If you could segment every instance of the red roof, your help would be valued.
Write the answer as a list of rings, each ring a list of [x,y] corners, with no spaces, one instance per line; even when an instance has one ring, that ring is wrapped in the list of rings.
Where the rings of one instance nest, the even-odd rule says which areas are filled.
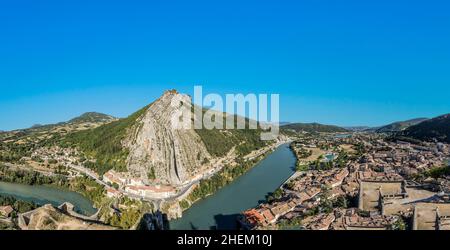
[[[254,209],[249,209],[251,210],[247,210],[243,213],[247,221],[251,223],[252,224],[258,224],[262,222],[264,222],[264,217],[258,211]]]
[[[262,213],[266,220],[268,221],[272,221],[274,218],[275,220],[275,218],[271,212],[271,211],[267,209],[268,210],[264,210]]]

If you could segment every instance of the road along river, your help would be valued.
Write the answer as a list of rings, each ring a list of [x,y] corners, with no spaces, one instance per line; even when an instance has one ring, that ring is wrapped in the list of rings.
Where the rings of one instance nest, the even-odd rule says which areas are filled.
[[[247,209],[258,205],[261,201],[265,200],[267,195],[275,190],[287,179],[294,173],[296,159],[289,147],[289,142],[280,146],[273,152],[246,173],[218,191],[218,192],[204,199],[197,202],[188,210],[183,212],[183,217],[170,222],[170,229],[235,229],[237,226],[236,217],[243,211]],[[75,211],[88,216],[94,214],[96,210],[88,199],[77,193],[48,186],[35,186],[13,183],[0,182],[0,195],[10,195],[22,200],[32,201],[40,205],[51,204],[57,207],[64,202],[71,202],[75,207]]]
[[[294,173],[296,160],[295,156],[286,143],[282,145],[246,173],[238,178],[234,181],[221,189],[216,193],[204,199],[197,202],[190,208],[183,212],[182,218],[170,221],[170,228],[183,230],[198,229],[236,229],[237,225],[236,218],[242,211],[258,205],[261,201],[265,200],[267,195],[276,189],[287,179]]]

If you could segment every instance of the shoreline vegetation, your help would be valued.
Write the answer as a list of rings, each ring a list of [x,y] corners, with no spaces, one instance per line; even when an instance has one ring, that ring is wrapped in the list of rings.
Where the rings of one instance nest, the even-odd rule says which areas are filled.
[[[289,148],[293,153],[296,159],[295,170],[280,186],[271,193],[266,196],[265,204],[272,204],[283,200],[285,195],[285,189],[292,189],[293,180],[306,173],[314,170],[322,172],[328,171],[335,168],[342,169],[346,166],[349,161],[353,160],[362,155],[359,145],[354,147],[358,149],[352,155],[339,147],[319,146],[320,150],[324,152],[332,151],[334,156],[333,159],[327,160],[324,154],[315,155],[312,150],[311,150],[302,147],[297,149],[296,144],[301,143],[303,138],[297,138],[289,143]],[[319,195],[321,201],[317,207],[307,212],[301,217],[295,217],[291,219],[280,219],[278,222],[277,229],[284,230],[303,230],[303,219],[323,213],[331,212],[334,208],[347,208],[352,205],[356,204],[355,197],[347,195],[343,196],[339,196],[336,198],[330,199],[330,192],[329,187],[325,187],[325,191]],[[316,160],[311,160],[313,156]]]
[[[48,186],[56,189],[75,192],[80,194],[91,202],[93,206],[99,212],[98,217],[100,221],[112,226],[124,229],[128,229],[135,225],[139,220],[142,214],[149,212],[153,209],[150,204],[147,205],[142,202],[133,200],[126,197],[122,197],[117,201],[112,200],[106,196],[104,187],[88,176],[82,175],[70,179],[66,177],[58,176],[46,176],[38,172],[29,170],[11,170],[7,167],[3,165],[0,165],[0,181],[11,183],[15,183],[33,186],[37,185]],[[116,202],[119,208],[114,211],[120,212],[120,217],[118,213],[110,213],[110,209]],[[22,202],[27,202],[20,199],[14,198],[14,200],[19,200]]]
[[[98,184],[92,179],[86,176],[78,176],[70,179],[65,176],[59,175],[51,176],[47,176],[35,171],[29,170],[11,170],[7,167],[3,165],[0,165],[0,181],[12,183],[16,183],[28,185],[32,186],[37,185],[50,186],[50,187],[62,190],[76,192],[80,194],[92,202],[94,206],[98,205],[102,196],[104,191],[104,187]]]
[[[36,171],[20,169],[14,170],[5,165],[0,164],[0,181],[6,182],[23,184],[32,186],[37,185],[48,186],[57,189],[75,192],[80,194],[92,202],[94,208],[98,210],[101,221],[109,225],[125,229],[129,229],[136,225],[145,213],[154,212],[152,204],[147,202],[134,200],[127,197],[120,197],[118,203],[119,207],[127,206],[132,208],[121,211],[120,217],[118,213],[110,213],[109,211],[117,202],[107,197],[105,188],[93,179],[85,175],[77,176],[72,178],[62,175],[56,175],[48,176]],[[184,212],[196,202],[214,194],[222,188],[236,180],[258,164],[262,160],[274,151],[273,147],[256,158],[246,161],[242,155],[237,158],[235,166],[226,166],[210,178],[203,180],[189,193],[185,199],[177,201]]]
[[[234,167],[226,166],[221,170],[211,177],[205,180],[200,181],[197,187],[196,186],[187,197],[179,202],[181,208],[183,212],[187,210],[193,205],[197,202],[206,198],[214,194],[222,188],[230,184],[235,181],[240,177],[245,174],[275,150],[272,149],[253,159],[245,162],[242,158],[238,158],[236,162],[238,165]]]
[[[113,217],[116,222],[119,214],[123,214],[124,207],[132,209],[145,206],[146,195],[130,196],[135,204],[131,205],[125,199],[126,193],[110,191],[106,192],[113,186],[98,184],[95,179],[97,174],[101,180],[104,173],[112,169],[121,172],[126,171],[128,166],[126,161],[130,155],[128,142],[136,140],[135,136],[143,129],[153,129],[153,122],[160,123],[152,117],[149,122],[144,119],[149,112],[156,112],[158,116],[165,117],[171,115],[172,111],[158,108],[160,106],[166,107],[179,94],[175,91],[167,91],[158,99],[127,117],[119,119],[98,113],[88,113],[69,121],[51,125],[37,126],[27,129],[11,131],[0,134],[0,162],[6,162],[0,171],[0,180],[31,185],[48,185],[61,189],[65,189],[79,193],[93,202],[95,207],[101,210],[100,215],[107,214],[105,221]],[[241,130],[213,129],[195,129],[192,134],[197,135],[189,138],[195,146],[202,147],[207,154],[197,154],[197,159],[188,163],[187,166],[195,166],[208,163],[212,159],[224,157],[232,148],[236,155],[229,163],[219,169],[214,169],[215,173],[206,180],[195,182],[195,186],[173,200],[169,199],[163,200],[163,205],[177,203],[177,212],[180,206],[186,208],[196,201],[214,193],[247,171],[267,155],[258,150],[274,144],[260,139],[260,135],[265,129],[258,125],[257,129],[248,129],[250,120],[245,118],[245,129]],[[146,178],[141,176],[141,181],[147,185],[159,185],[171,180],[165,171],[166,164],[154,165],[146,155],[136,163]],[[92,179],[89,173],[73,167],[79,165],[96,173]],[[167,154],[162,152],[161,162],[168,162]],[[166,132],[162,129],[157,135],[163,137]],[[187,148],[181,151],[184,155],[190,152]],[[150,207],[156,203],[149,201]],[[146,150],[139,148],[134,151]],[[203,114],[208,110],[202,109]],[[238,116],[234,115],[234,121]],[[187,197],[186,201],[180,201]]]

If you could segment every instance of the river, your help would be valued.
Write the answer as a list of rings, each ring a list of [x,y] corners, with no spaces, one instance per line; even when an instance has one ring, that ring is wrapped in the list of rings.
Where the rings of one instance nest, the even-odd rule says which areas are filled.
[[[69,202],[73,204],[76,212],[86,215],[93,215],[96,211],[91,201],[80,194],[75,192],[69,191],[64,190],[53,187],[36,185],[34,186],[14,183],[0,182],[0,195],[8,196],[12,196],[18,199],[28,201],[32,201],[39,205],[49,204],[49,203],[55,206],[58,206],[65,202]]]
[[[236,219],[241,212],[247,209],[257,206],[260,202],[265,200],[266,196],[277,188],[294,173],[296,159],[288,144],[283,144],[273,152],[246,173],[238,178],[234,181],[221,189],[216,193],[204,199],[197,202],[190,208],[183,212],[182,218],[170,221],[170,228],[179,230],[202,229],[236,229],[237,224]]]
[[[183,218],[171,221],[170,224],[171,229],[235,229],[237,225],[236,218],[244,210],[257,206],[260,202],[264,201],[267,195],[275,190],[287,179],[294,173],[296,159],[288,144],[283,144],[273,152],[246,173],[214,194],[204,199],[197,202],[188,210],[183,212]],[[64,190],[48,186],[35,186],[13,183],[0,182],[0,195],[9,195],[21,200],[32,201],[39,205],[50,204],[58,206],[64,202],[71,202],[75,207],[75,211],[87,215],[95,214],[96,210],[92,205],[92,202],[78,193]]]

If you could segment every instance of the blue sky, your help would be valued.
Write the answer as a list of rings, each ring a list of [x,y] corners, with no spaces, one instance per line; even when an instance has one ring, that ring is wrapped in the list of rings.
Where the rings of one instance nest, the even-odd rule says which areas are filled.
[[[96,111],[123,117],[153,101],[167,89],[175,88],[182,92],[192,93],[194,84],[203,85],[204,92],[233,93],[280,93],[281,121],[317,122],[341,125],[379,125],[394,121],[418,117],[431,117],[450,112],[450,3],[446,1],[323,1],[134,1],[0,1],[0,130],[8,130],[67,120],[86,111]]]

